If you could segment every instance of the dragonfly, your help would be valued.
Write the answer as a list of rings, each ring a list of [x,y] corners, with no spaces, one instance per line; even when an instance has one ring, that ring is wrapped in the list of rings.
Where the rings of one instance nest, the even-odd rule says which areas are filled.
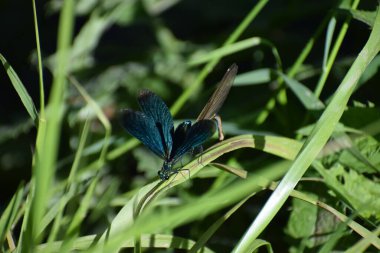
[[[121,124],[127,132],[139,140],[155,154],[164,161],[162,168],[158,171],[158,175],[161,180],[165,181],[169,179],[171,175],[179,173],[179,169],[175,169],[174,166],[186,153],[190,152],[199,147],[213,135],[218,130],[220,140],[224,138],[220,118],[217,114],[225,100],[227,96],[237,72],[237,65],[233,64],[227,71],[211,97],[199,115],[194,125],[190,120],[184,121],[175,128],[174,127],[173,119],[168,107],[161,98],[150,90],[142,90],[138,96],[137,100],[141,111],[137,111],[130,109],[124,109],[121,113]]]

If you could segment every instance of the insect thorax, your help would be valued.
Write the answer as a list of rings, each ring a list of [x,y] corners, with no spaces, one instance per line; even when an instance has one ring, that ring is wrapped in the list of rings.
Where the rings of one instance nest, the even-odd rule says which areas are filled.
[[[160,179],[164,181],[169,179],[169,177],[173,174],[172,165],[173,167],[172,163],[165,161],[161,169],[161,170],[158,171],[158,175]]]

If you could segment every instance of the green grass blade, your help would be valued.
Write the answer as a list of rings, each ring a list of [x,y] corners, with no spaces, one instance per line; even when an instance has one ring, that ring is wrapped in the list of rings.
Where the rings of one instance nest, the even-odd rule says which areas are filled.
[[[376,75],[378,70],[380,67],[380,55],[377,55],[373,61],[370,64],[363,75],[362,76],[359,82],[359,87],[364,84],[369,80]]]
[[[66,184],[66,192],[56,205],[57,206],[56,210],[52,214],[52,218],[48,219],[47,225],[54,217],[54,222],[48,238],[48,242],[47,245],[51,247],[49,249],[53,248],[53,242],[57,237],[59,230],[61,227],[62,218],[64,210],[67,204],[74,195],[74,181],[76,174],[82,155],[88,135],[90,123],[87,119],[84,126],[81,134],[79,143],[78,148],[76,152],[74,161],[68,178]],[[49,209],[52,210],[53,208]]]
[[[268,83],[273,80],[272,79],[274,71],[272,69],[266,68],[261,68],[263,69],[258,69],[241,74],[237,75],[234,81],[234,86],[240,86],[257,85],[267,83]]]
[[[327,79],[331,71],[332,67],[333,64],[340,49],[348,29],[349,24],[351,20],[351,16],[348,15],[344,21],[344,22],[333,47],[331,53],[328,58],[327,62],[323,67],[323,71],[321,76],[319,80],[314,93],[316,97],[319,97],[321,93]],[[351,7],[352,9],[356,9],[360,1],[356,0],[352,2]],[[342,1],[341,4],[344,5],[346,1]]]
[[[69,186],[74,183],[74,180],[76,176],[83,153],[84,148],[86,143],[89,132],[90,125],[90,121],[88,120],[86,120],[81,134],[79,143],[78,148],[75,155],[74,161],[71,168],[69,176],[67,182],[67,187],[71,187]]]
[[[105,128],[105,133],[103,146],[100,155],[98,162],[98,167],[100,168],[104,163],[105,162],[109,144],[110,142],[110,138],[112,129],[111,124],[99,106],[91,97],[86,91],[74,77],[70,76],[69,79],[71,82],[77,89],[91,108],[95,111],[97,117]]]
[[[141,236],[141,246],[144,248],[156,248],[158,249],[162,248],[166,248],[184,250],[188,250],[194,245],[194,241],[187,239],[170,235],[160,234],[145,234]],[[87,250],[97,239],[95,235],[90,235],[88,236],[80,237],[74,240],[72,245],[70,249],[72,251],[80,251]],[[50,253],[55,252],[59,252],[62,245],[61,241],[53,242],[51,251],[47,251]],[[121,248],[130,248],[134,247],[134,243],[133,239],[129,239],[124,242]],[[215,252],[206,247],[201,248],[201,252],[208,253],[213,253]],[[47,244],[43,244],[36,248],[40,251],[47,250]],[[89,251],[92,252],[92,250]]]
[[[35,124],[37,124],[38,120],[38,113],[32,99],[29,94],[22,82],[19,78],[17,74],[2,54],[0,54],[0,60],[5,70],[8,75],[13,86],[21,100],[24,106]]]
[[[129,150],[130,150],[135,147],[140,143],[137,139],[131,139],[124,144],[120,146],[115,148],[108,153],[107,154],[107,160],[111,160],[115,159],[120,156],[122,155]]]
[[[78,210],[75,214],[69,227],[66,234],[70,235],[79,231],[80,225],[83,220],[84,219],[89,208],[92,196],[94,193],[96,185],[99,179],[99,177],[95,177],[94,179],[87,190],[85,195]]]
[[[210,165],[214,167],[230,173],[244,179],[247,177],[247,171],[242,169],[233,167],[229,165],[218,163],[210,163]]]
[[[289,161],[275,164],[253,173],[245,180],[239,180],[219,191],[212,192],[214,194],[205,195],[198,199],[182,206],[174,208],[169,212],[167,211],[144,212],[138,217],[134,223],[125,224],[120,218],[125,215],[129,215],[123,208],[118,215],[113,221],[110,227],[110,231],[107,230],[108,240],[102,250],[105,252],[114,252],[120,249],[125,240],[134,236],[152,231],[170,229],[197,219],[229,205],[237,202],[255,192],[261,191],[264,185],[268,185],[272,180],[276,180],[286,172]],[[138,204],[138,200],[134,199],[130,201]],[[175,184],[175,180],[172,180],[173,184]],[[103,234],[103,239],[107,234]],[[153,185],[149,185],[151,189]],[[169,188],[167,186],[165,190]]]
[[[84,174],[89,171],[95,171],[102,167],[106,160],[112,160],[120,156],[126,152],[139,144],[139,142],[137,139],[133,139],[118,147],[108,152],[108,148],[110,144],[111,140],[112,127],[110,122],[105,115],[102,110],[96,102],[87,92],[77,80],[73,76],[69,76],[70,81],[77,89],[84,99],[88,105],[95,113],[97,117],[104,127],[105,129],[105,135],[102,141],[101,146],[101,151],[99,159],[82,168],[80,174]]]
[[[59,231],[62,227],[62,214],[68,202],[75,197],[74,193],[70,192],[65,194],[61,196],[60,195],[60,199],[50,207],[48,212],[45,215],[41,221],[40,232],[39,230],[39,235],[42,235],[44,232],[52,222],[54,220],[51,230],[49,232],[48,243],[46,244],[52,243],[56,238]]]
[[[23,198],[24,190],[24,189],[23,185],[19,185],[19,186],[11,200],[8,205],[3,212],[0,218],[0,241],[1,245],[5,245],[5,240],[6,234],[10,231],[11,227],[13,224],[17,215],[17,214],[20,210]]]
[[[223,57],[252,47],[257,46],[263,43],[263,39],[258,37],[251,37],[253,38],[246,39],[217,49],[204,55],[196,55],[190,58],[188,64],[190,66],[194,66],[202,64],[210,61],[214,59],[219,59]]]
[[[330,20],[327,26],[327,30],[326,34],[324,50],[322,64],[322,71],[325,71],[327,64],[328,58],[330,51],[331,46],[333,39],[333,37],[337,21],[335,16],[333,16]]]
[[[324,104],[316,97],[314,95],[306,86],[294,79],[290,78],[284,74],[283,73],[279,73],[279,74],[284,80],[287,85],[293,92],[296,96],[299,99],[306,109],[311,110],[320,110],[325,108]]]
[[[340,9],[347,11],[351,14],[353,18],[366,24],[371,28],[373,27],[375,21],[376,15],[376,11],[372,11],[358,10],[345,7],[344,9],[344,7]]]
[[[274,252],[270,243],[264,240],[258,239],[257,239],[252,242],[253,243],[249,246],[248,251],[253,253],[257,252],[260,247],[266,247],[266,251],[269,253],[273,253]]]
[[[235,253],[245,252],[252,241],[256,239],[273,218],[285,202],[292,190],[326,143],[328,139],[331,135],[343,112],[346,107],[348,101],[353,92],[360,77],[370,62],[378,53],[380,49],[380,12],[378,12],[374,28],[371,33],[369,39],[349,70],[336,92],[330,103],[318,121],[310,136],[308,138],[296,159],[274,193],[271,196],[259,214],[251,225],[238,245],[234,249]]]
[[[142,235],[141,238],[141,247],[144,248],[164,248],[173,249],[188,250],[195,244],[192,240],[179,237],[170,235],[158,234],[153,234],[151,235]],[[200,252],[206,252],[210,253],[214,252],[206,247],[202,247]],[[123,245],[124,247],[127,245]]]
[[[174,115],[178,113],[178,112],[194,92],[196,90],[200,87],[203,81],[207,76],[210,72],[216,65],[219,62],[220,58],[214,58],[204,67],[199,75],[192,85],[184,91],[174,104],[172,105],[171,109],[171,113]],[[227,46],[233,44],[238,38],[244,32],[254,19],[269,1],[267,0],[260,0],[252,9],[245,18],[236,29],[230,36],[222,46]]]
[[[371,241],[370,238],[366,237],[364,237],[357,243],[344,252],[347,253],[353,253],[362,252],[366,252],[367,248],[371,245]],[[372,233],[372,237],[375,238],[377,238],[380,234],[380,226],[378,226]]]
[[[42,60],[39,36],[38,24],[37,13],[36,9],[35,0],[33,0],[33,14],[35,31],[36,39],[36,44],[38,63],[39,82],[40,98],[40,116],[45,119],[45,95],[44,91],[43,74]]]
[[[262,136],[255,136],[256,141],[259,145],[259,149],[262,148],[264,143],[269,140],[269,143],[281,143],[285,145],[290,145],[289,153],[287,155],[286,147],[282,148],[277,151],[267,146],[266,148],[275,153],[272,154],[277,154],[287,159],[293,159],[288,157],[293,155],[293,149],[297,147],[299,151],[300,144],[296,141],[289,139],[281,137],[269,136],[264,137]],[[127,142],[123,145],[112,150],[107,154],[107,160],[111,160],[116,158],[120,156],[126,152],[126,151],[131,149],[139,144],[139,142],[136,138],[132,140]],[[97,169],[98,165],[98,161],[95,161],[86,167],[82,169],[83,173],[89,170]],[[245,138],[252,139],[251,135],[245,135],[241,137],[234,137],[237,138]],[[274,146],[280,148],[281,144],[279,147],[277,144]]]
[[[294,159],[302,144],[299,142],[288,138],[272,136],[261,136],[243,135],[228,139],[217,144],[205,151],[202,155],[202,163],[198,163],[198,159],[195,159],[187,165],[183,167],[183,171],[190,171],[192,177],[197,174],[204,166],[213,161],[220,156],[231,151],[242,148],[255,148],[263,151],[272,154],[288,159]],[[111,235],[122,227],[128,227],[134,222],[136,214],[136,203],[141,203],[144,198],[148,195],[155,195],[155,193],[159,192],[163,189],[166,190],[189,179],[188,177],[176,176],[174,174],[173,178],[163,183],[157,182],[152,183],[140,189],[138,193],[126,204],[112,222],[110,234]]]
[[[325,17],[318,28],[313,35],[306,44],[301,53],[296,60],[289,70],[289,71],[286,72],[287,76],[293,78],[300,70],[304,62],[309,55],[315,44],[317,40],[320,36],[327,23],[330,18],[331,14],[329,14],[329,15]],[[271,111],[275,108],[276,102],[277,97],[272,97],[274,98],[269,99],[267,103],[264,107],[265,108],[258,116],[256,122],[256,124],[260,125],[264,123],[268,117]],[[279,85],[283,85],[281,79]]]
[[[234,206],[226,213],[222,216],[207,229],[201,236],[198,241],[194,244],[189,253],[194,253],[198,252],[201,248],[205,246],[206,243],[217,230],[217,229],[221,227],[223,223],[243,205],[248,199],[252,197],[252,195],[248,197],[247,197]]]
[[[218,143],[211,147],[201,154],[202,160],[201,164],[196,158],[181,169],[184,171],[189,171],[191,176],[195,175],[205,166],[224,154],[241,148],[252,148],[264,151],[264,152],[278,156],[292,161],[296,156],[301,147],[302,143],[288,138],[275,136],[263,136],[241,135]],[[166,181],[160,186],[158,190],[169,188],[181,183],[189,179],[188,177],[184,177],[173,175],[173,178]]]
[[[64,110],[64,100],[66,87],[65,80],[69,64],[69,55],[72,33],[74,17],[74,1],[68,0],[63,2],[63,7],[60,18],[58,33],[58,55],[54,75],[52,88],[49,100],[49,104],[46,113],[46,125],[39,124],[37,136],[37,142],[34,159],[35,165],[33,168],[33,181],[31,208],[30,212],[31,218],[28,222],[25,239],[24,245],[29,245],[29,247],[23,247],[22,252],[30,252],[34,247],[42,238],[37,236],[40,229],[40,222],[45,212],[50,195],[50,189],[55,172],[56,160],[58,151],[62,118]]]

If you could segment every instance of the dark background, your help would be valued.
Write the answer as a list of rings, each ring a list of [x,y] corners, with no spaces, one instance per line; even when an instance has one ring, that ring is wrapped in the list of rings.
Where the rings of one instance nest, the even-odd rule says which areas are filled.
[[[140,62],[150,70],[149,75],[154,72],[153,52],[161,51],[154,31],[156,21],[164,26],[180,41],[189,43],[191,48],[201,48],[218,47],[224,42],[253,6],[252,1],[203,0],[187,1],[179,2],[165,11],[154,17],[148,13],[141,3],[136,4],[133,20],[127,24],[116,23],[110,26],[103,34],[93,54],[96,63],[93,67],[79,70],[76,74],[82,77],[82,81],[91,89],[91,82],[85,82],[110,67],[130,62]],[[244,34],[242,39],[257,36],[271,41],[278,49],[285,70],[292,65],[306,43],[311,37],[326,15],[336,6],[336,1],[270,1]],[[29,117],[3,68],[0,68],[0,134],[6,135],[7,131],[21,125],[21,130],[9,138],[0,139],[0,209],[8,201],[21,181],[28,181],[31,173],[31,161],[36,130],[29,124],[25,123]],[[35,39],[32,4],[28,1],[2,0],[0,4],[0,26],[1,30],[0,53],[6,58],[17,73],[37,106],[39,101],[38,78],[35,61]],[[243,117],[251,112],[255,106],[263,107],[270,96],[269,86],[233,88],[223,111],[226,121],[239,122],[241,128],[272,132],[281,135],[294,137],[295,130],[307,123],[297,119],[299,115],[305,111],[294,96],[290,94],[288,108],[279,108],[278,113],[287,113],[288,122],[282,125],[276,116],[271,116],[265,124],[256,127],[245,122]],[[275,67],[275,61],[268,48],[261,46],[246,50],[225,58],[207,79],[205,83],[212,84],[218,81],[227,67],[234,61],[239,65],[239,73],[263,67]],[[37,10],[42,54],[44,58],[55,52],[59,13],[52,11],[51,7],[55,1],[37,1]],[[366,41],[370,32],[367,25],[352,19],[348,32],[338,56],[338,62],[355,57]],[[351,103],[355,100],[365,103],[371,101],[378,105],[379,99],[379,73],[354,94]],[[329,78],[321,99],[327,99],[337,86],[347,70],[342,63],[340,68],[335,69]],[[173,103],[184,87],[168,80],[161,94],[169,106]],[[321,64],[324,46],[324,33],[305,62],[318,68]],[[127,106],[135,107],[134,94],[126,94],[125,89],[118,89],[123,95],[114,95],[114,110]],[[179,114],[179,118],[194,117],[201,109],[203,104],[190,101]],[[124,179],[139,173],[137,170],[125,172],[122,168],[125,158],[120,158],[113,162],[116,167],[112,172]],[[75,27],[75,35],[79,32],[90,16],[85,14],[77,17]],[[61,158],[73,152],[69,142],[63,141],[60,153]],[[47,97],[51,82],[51,75],[48,68],[44,68],[46,92]],[[374,10],[377,1],[362,1],[360,9]],[[70,129],[69,124],[64,123],[63,137],[78,133],[76,129]],[[109,116],[114,126],[114,134],[118,135],[122,133],[115,116]],[[309,88],[313,89],[318,79],[312,78],[305,81]],[[338,29],[344,17],[338,17]],[[184,52],[182,57],[186,58],[189,52]],[[242,219],[228,221],[239,223]],[[207,97],[201,97],[201,101],[206,101]],[[281,224],[285,222],[280,219],[277,224]],[[212,90],[206,89],[208,95]],[[141,82],[141,88],[146,87]],[[243,231],[237,231],[239,236]]]

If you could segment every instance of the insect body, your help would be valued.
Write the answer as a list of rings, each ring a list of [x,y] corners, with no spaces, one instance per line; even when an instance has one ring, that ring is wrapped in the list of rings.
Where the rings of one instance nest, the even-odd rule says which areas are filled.
[[[215,121],[207,119],[201,120],[192,125],[190,120],[182,123],[174,130],[173,120],[168,108],[161,98],[149,90],[143,90],[138,97],[138,102],[142,111],[135,111],[128,109],[122,110],[122,124],[126,131],[138,139],[155,154],[164,160],[163,168],[158,173],[161,180],[167,180],[173,174],[179,172],[173,166],[183,155],[198,146],[202,144],[213,135],[216,130],[216,125]]]
[[[164,160],[163,166],[158,173],[161,180],[166,180],[173,174],[179,171],[173,168],[174,164],[186,153],[200,146],[208,139],[212,136],[218,126],[219,140],[223,140],[223,136],[220,117],[217,114],[228,94],[237,71],[237,65],[233,64],[227,71],[211,97],[205,106],[194,124],[188,120],[181,123],[174,129],[173,119],[168,108],[161,98],[154,93],[148,90],[143,90],[138,97],[138,101],[141,111],[137,111],[126,109],[122,111],[122,124],[126,131],[138,139],[155,154]]]

